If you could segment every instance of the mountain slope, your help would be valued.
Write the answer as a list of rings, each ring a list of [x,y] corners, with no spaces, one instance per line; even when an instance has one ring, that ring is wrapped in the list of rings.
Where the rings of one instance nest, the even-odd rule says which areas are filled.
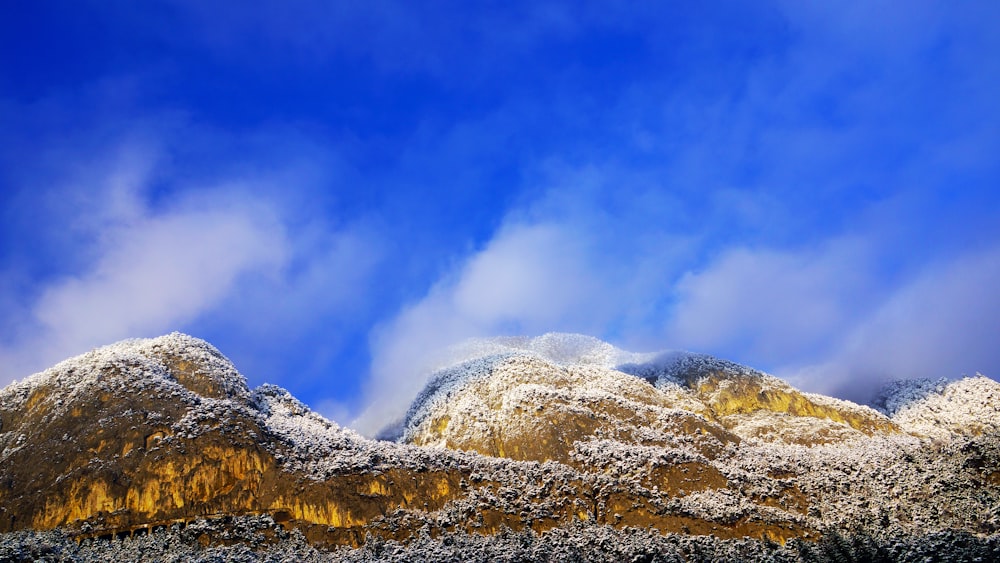
[[[474,348],[486,354],[439,371],[414,403],[404,421],[403,440],[420,445],[443,444],[447,447],[518,459],[569,461],[576,442],[594,436],[647,445],[689,443],[697,453],[714,458],[724,446],[748,438],[807,445],[843,441],[863,436],[896,434],[900,429],[889,418],[871,408],[797,390],[781,380],[746,367],[702,355],[682,353],[630,354],[590,338],[577,335],[549,334],[533,340],[519,340],[516,348],[503,338],[492,349],[486,341],[478,341]]]
[[[799,391],[779,379],[738,364],[701,355],[678,352],[639,355],[621,351],[584,336],[551,334],[534,340],[520,339],[514,347],[504,338],[494,347],[481,340],[474,347],[485,355],[438,371],[406,416],[402,438],[405,442],[536,461],[556,460],[583,471],[596,470],[665,493],[677,504],[694,503],[699,511],[710,505],[730,514],[759,514],[772,507],[786,518],[819,530],[833,525],[916,533],[933,529],[956,529],[993,533],[999,520],[996,502],[1000,477],[997,438],[999,384],[985,378],[964,379],[903,408],[881,412],[866,406]],[[561,339],[569,352],[559,352]]]
[[[996,434],[1000,429],[1000,383],[978,374],[971,378],[967,377],[956,381],[941,380],[937,381],[925,380],[899,381],[887,386],[876,400],[876,406],[907,432],[919,436],[943,438],[953,435],[980,435],[986,433]]]
[[[0,391],[0,531],[61,528],[87,538],[234,515],[267,515],[287,527],[297,528],[318,545],[360,544],[367,535],[406,540],[424,528],[494,533],[504,528],[544,530],[577,521],[611,522],[606,499],[613,495],[621,503],[643,505],[642,490],[618,485],[599,474],[558,464],[519,463],[501,459],[366,440],[321,418],[273,385],[251,391],[229,362],[207,343],[178,333],[157,339],[127,341],[82,355]],[[718,529],[720,536],[792,537],[806,531],[797,520],[776,513],[756,521],[720,519],[662,507],[644,518],[665,531]]]
[[[729,553],[780,550],[780,543],[811,551],[798,540],[826,542],[846,534],[876,545],[925,545],[923,538],[977,537],[970,545],[991,545],[1000,523],[1000,463],[994,383],[984,378],[960,381],[923,395],[887,393],[881,411],[799,391],[776,378],[730,362],[686,353],[632,354],[588,337],[552,334],[536,339],[481,340],[464,346],[433,378],[409,411],[400,444],[369,440],[320,417],[280,388],[268,385],[252,390],[222,353],[203,341],[177,333],[156,339],[127,341],[90,352],[0,390],[0,531],[21,547],[40,530],[56,529],[80,540],[162,532],[215,547],[252,540],[257,549],[289,541],[289,533],[320,549],[365,546],[361,552],[338,552],[340,558],[379,556],[387,546],[480,545],[470,537],[495,537],[498,546],[515,540],[541,546],[591,545],[586,537],[616,538],[685,553],[682,538],[705,537],[703,545]],[[398,548],[414,559],[427,555]]]

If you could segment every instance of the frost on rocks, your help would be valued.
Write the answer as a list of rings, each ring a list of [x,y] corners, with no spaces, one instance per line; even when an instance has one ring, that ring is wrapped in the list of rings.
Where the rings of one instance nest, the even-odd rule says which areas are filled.
[[[438,362],[438,368],[425,387],[413,402],[405,417],[403,433],[410,432],[424,422],[437,405],[446,404],[464,387],[494,376],[498,367],[506,364],[510,358],[533,358],[557,368],[604,368],[590,371],[596,376],[611,370],[638,376],[653,383],[659,381],[677,400],[684,400],[684,394],[676,383],[682,380],[676,375],[696,368],[706,370],[714,368],[758,373],[733,363],[721,361],[707,356],[678,352],[635,353],[622,350],[592,337],[575,334],[549,333],[536,338],[518,337],[503,337],[487,339],[473,339],[450,348]],[[579,389],[590,388],[599,383],[597,378],[576,383]]]
[[[509,358],[517,356],[515,352],[495,353],[479,358],[472,359],[441,370],[435,373],[411,405],[404,418],[402,441],[408,441],[413,430],[423,424],[437,409],[451,401],[452,397],[466,385],[488,378],[493,372],[495,367]]]
[[[873,417],[879,417],[885,413],[870,406],[858,404],[853,402],[819,394],[802,392],[801,394],[815,404],[830,407],[838,410],[842,412],[849,412],[860,416]],[[791,386],[780,380],[778,380],[784,387],[791,388]]]
[[[26,446],[51,424],[66,418],[69,411],[108,397],[121,397],[135,406],[117,415],[152,421],[164,413],[146,412],[138,407],[142,401],[158,401],[183,408],[203,408],[204,401],[216,401],[227,404],[246,400],[250,396],[245,380],[219,351],[204,341],[177,332],[159,338],[127,340],[99,348],[62,362],[44,371],[13,383],[0,391],[0,418],[32,414],[33,426],[28,429],[32,439],[14,438],[2,430],[12,424],[0,423],[0,463],[18,448]],[[212,413],[192,412],[190,422],[208,423],[208,419],[226,420]],[[193,389],[204,390],[224,400],[207,399]],[[100,425],[112,422],[101,420]],[[39,448],[43,444],[30,444]]]
[[[1000,383],[978,374],[974,377],[966,377],[955,381],[922,379],[893,382],[883,388],[874,402],[875,406],[906,431],[921,436],[942,438],[952,434],[976,435],[988,432],[996,433],[1000,427]]]
[[[598,431],[644,443],[676,444],[679,438],[692,439],[692,426],[713,427],[749,439],[768,442],[823,443],[854,438],[861,433],[846,420],[866,429],[892,426],[886,417],[872,408],[819,395],[801,393],[780,379],[741,365],[702,354],[675,352],[640,354],[623,351],[589,337],[561,334],[548,334],[538,338],[477,339],[455,348],[452,357],[465,360],[438,371],[413,403],[395,437],[404,442],[443,446],[494,442],[497,435],[528,435],[539,430],[537,422],[523,413],[552,406],[566,418],[599,420]],[[780,410],[752,409],[758,395]],[[738,401],[747,402],[746,412],[728,410]],[[780,408],[799,408],[792,414]],[[799,406],[789,406],[793,399]]]
[[[680,383],[685,384],[691,383],[704,376],[715,373],[758,377],[764,376],[763,372],[732,362],[707,355],[680,351],[670,351],[645,355],[644,359],[624,362],[616,366],[618,370],[647,380],[658,386]]]
[[[157,338],[124,340],[69,359],[21,381],[16,381],[0,391],[0,408],[11,410],[23,408],[30,398],[40,391],[44,391],[44,400],[53,407],[52,416],[62,415],[66,406],[81,398],[87,398],[104,393],[121,393],[125,392],[152,393],[166,392],[191,400],[196,393],[188,389],[171,374],[170,364],[181,363],[194,376],[201,378],[220,391],[223,396],[243,401],[250,395],[245,380],[222,353],[206,342],[177,332]]]
[[[240,542],[203,545],[197,540],[213,533],[225,535],[228,531],[209,522],[198,523],[190,529],[167,529],[145,536],[79,544],[59,531],[0,534],[0,561],[34,561],[146,563],[151,561],[233,563],[270,562],[321,562],[366,563],[404,561],[461,561],[471,563],[558,561],[691,563],[734,561],[750,563],[775,563],[899,561],[904,562],[948,561],[975,562],[996,561],[1000,551],[1000,535],[976,535],[965,532],[937,532],[905,537],[890,537],[861,533],[833,532],[818,541],[793,540],[783,544],[751,539],[722,540],[716,537],[679,534],[661,534],[653,530],[634,528],[617,529],[610,526],[579,522],[542,533],[506,531],[493,535],[447,532],[435,537],[425,533],[407,542],[371,538],[362,548],[344,547],[327,552],[312,547],[299,532],[288,532],[246,516],[231,520],[243,533]],[[274,542],[261,541],[267,531],[278,537]]]
[[[646,381],[594,363],[564,366],[528,354],[509,354],[476,360],[439,372],[414,404],[407,417],[403,440],[412,443],[465,447],[490,444],[513,448],[521,459],[566,459],[574,441],[592,427],[596,437],[615,438],[639,443],[689,447],[693,450],[722,447],[717,436],[690,434],[691,426],[707,427],[706,408],[682,388],[656,389]],[[566,427],[553,426],[547,422],[558,420]]]
[[[714,373],[751,376],[764,376],[762,372],[733,362],[708,355],[681,351],[661,351],[641,353],[626,351],[593,337],[578,334],[558,333],[548,333],[535,338],[521,337],[504,337],[472,339],[450,348],[437,363],[437,370],[444,370],[473,360],[515,354],[532,356],[560,366],[580,366],[587,365],[613,369],[639,377],[655,384],[686,383],[698,377]]]
[[[340,473],[368,470],[372,468],[378,445],[364,438],[352,430],[344,428],[314,412],[283,389],[274,385],[266,384],[253,391],[251,404],[260,417],[262,426],[287,449],[277,452],[287,470],[301,472],[315,480],[323,480]]]
[[[844,424],[821,418],[796,416],[785,413],[776,413],[762,409],[748,414],[734,414],[727,417],[726,422],[729,430],[744,438],[773,444],[784,443],[818,444],[832,442],[842,442],[853,439],[864,437],[863,433]]]
[[[227,358],[207,342],[179,333],[173,333],[159,338],[125,340],[67,360],[0,390],[0,463],[21,447],[44,447],[34,442],[34,436],[3,431],[15,427],[2,422],[4,417],[29,411],[40,415],[30,432],[43,431],[48,424],[67,417],[68,410],[104,397],[120,397],[133,407],[114,415],[169,429],[162,440],[195,439],[208,432],[217,432],[237,438],[246,435],[273,438],[261,441],[289,471],[302,471],[319,481],[335,473],[369,468],[373,455],[370,443],[351,430],[341,428],[312,411],[284,390],[272,385],[265,385],[251,392],[244,378]],[[143,404],[172,406],[173,412],[146,411]],[[112,426],[112,420],[98,420],[100,426]]]
[[[494,442],[521,433],[530,445],[552,437],[567,439],[568,458],[560,461],[518,461],[468,452],[368,440],[318,415],[278,386],[265,385],[251,391],[231,363],[208,343],[176,333],[158,339],[125,341],[72,359],[0,391],[0,464],[20,448],[38,448],[36,430],[17,423],[18,413],[32,412],[43,425],[100,395],[159,398],[160,411],[144,410],[138,402],[109,415],[173,431],[164,440],[196,440],[208,433],[252,439],[270,451],[290,477],[323,481],[344,474],[377,474],[393,470],[455,470],[462,493],[435,510],[415,508],[382,514],[379,525],[410,519],[420,531],[402,542],[370,536],[361,548],[316,549],[297,531],[286,531],[267,516],[226,516],[223,521],[199,521],[142,536],[76,543],[59,531],[0,534],[0,560],[125,561],[329,561],[503,560],[678,561],[1000,560],[1000,385],[981,376],[952,382],[913,381],[889,387],[875,405],[904,431],[863,433],[835,420],[765,409],[723,413],[707,403],[727,400],[748,377],[755,395],[798,392],[778,379],[731,362],[684,352],[633,354],[585,336],[549,334],[542,337],[478,340],[456,348],[408,411],[405,439],[412,440],[443,422],[449,439]],[[616,514],[638,506],[656,516],[701,519],[720,529],[740,522],[795,525],[813,535],[784,542],[662,532],[653,527],[613,526]],[[828,397],[799,393],[814,405],[864,417],[876,416],[872,409]],[[517,514],[525,528],[480,534],[486,513]],[[711,390],[700,396],[691,384],[718,375]],[[58,443],[74,439],[59,429]],[[93,464],[114,463],[95,454]],[[629,499],[612,510],[614,498]]]

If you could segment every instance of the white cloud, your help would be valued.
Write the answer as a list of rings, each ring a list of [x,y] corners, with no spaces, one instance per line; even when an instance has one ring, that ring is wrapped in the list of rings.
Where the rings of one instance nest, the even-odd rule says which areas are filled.
[[[950,261],[935,264],[902,285],[867,316],[850,329],[842,346],[825,361],[803,368],[796,374],[804,383],[818,390],[864,400],[881,383],[893,379],[955,377],[981,372],[995,378],[1000,376],[1000,358],[995,337],[1000,333],[1000,270],[1000,246],[971,252]]]
[[[287,233],[287,254],[281,268],[271,271],[269,275],[241,285],[240,290],[229,297],[223,305],[235,312],[229,319],[233,324],[225,329],[251,335],[258,340],[268,338],[278,341],[304,330],[315,329],[315,324],[325,322],[333,315],[357,311],[374,298],[370,282],[383,258],[383,250],[376,236],[363,225],[351,225],[336,229],[328,225],[317,225],[304,231]],[[267,323],[246,323],[249,318],[267,319]]]
[[[879,253],[868,244],[842,238],[817,249],[792,251],[732,249],[701,271],[684,275],[676,285],[677,307],[669,322],[665,344],[727,356],[735,360],[770,370],[805,389],[865,402],[885,380],[925,377],[952,377],[979,372],[1000,377],[1000,359],[994,339],[1000,330],[1000,262],[1000,247],[966,253],[950,260],[940,261],[894,281],[877,277]]]
[[[599,331],[614,309],[610,280],[593,262],[587,247],[587,238],[565,225],[516,223],[503,228],[483,250],[471,256],[458,270],[435,285],[422,300],[404,309],[398,316],[376,330],[372,340],[373,364],[366,392],[371,406],[353,423],[361,432],[372,433],[402,414],[424,384],[426,377],[444,348],[468,337],[504,334],[530,334],[552,330]]]
[[[213,200],[201,196],[190,201],[177,201],[162,210],[154,211],[144,204],[145,167],[128,157],[110,173],[102,185],[87,192],[92,196],[78,223],[83,239],[77,250],[94,258],[80,272],[48,282],[30,308],[32,326],[21,331],[17,340],[0,349],[3,383],[46,367],[69,356],[122,338],[156,334],[179,328],[223,299],[243,275],[279,269],[286,258],[288,242],[280,221],[259,207],[228,198]]]
[[[453,307],[472,322],[487,325],[514,323],[518,325],[539,326],[554,324],[574,315],[573,311],[587,305],[587,301],[600,283],[590,270],[582,238],[554,225],[516,226],[501,234],[481,253],[473,257],[465,267],[451,297]]]
[[[156,332],[186,321],[225,294],[238,276],[249,271],[278,266],[282,260],[285,242],[279,225],[264,218],[229,210],[192,210],[139,221],[122,230],[105,245],[102,257],[92,270],[80,276],[59,282],[45,291],[35,308],[35,315],[54,340],[51,344],[62,349],[79,348],[81,343],[94,345],[133,334]]]
[[[683,275],[675,286],[676,307],[667,327],[666,340],[674,346],[696,350],[726,350],[739,355],[738,360],[765,365],[815,357],[828,351],[839,339],[838,335],[849,326],[863,304],[871,299],[874,283],[870,276],[873,262],[869,249],[861,241],[843,239],[827,244],[825,248],[806,251],[753,250],[746,248],[737,248],[727,251],[705,269]]]

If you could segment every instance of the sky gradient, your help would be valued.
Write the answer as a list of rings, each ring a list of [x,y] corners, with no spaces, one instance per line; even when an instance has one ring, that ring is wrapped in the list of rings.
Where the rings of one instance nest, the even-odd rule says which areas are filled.
[[[231,358],[253,385],[274,382],[338,422],[369,432],[399,413],[423,383],[419,369],[428,352],[472,336],[581,332],[634,351],[685,349],[717,355],[773,373],[809,390],[864,401],[884,379],[1000,374],[1000,9],[996,2],[800,2],[630,3],[554,2],[105,2],[83,0],[15,3],[0,24],[0,385],[102,344],[178,330],[206,339]]]

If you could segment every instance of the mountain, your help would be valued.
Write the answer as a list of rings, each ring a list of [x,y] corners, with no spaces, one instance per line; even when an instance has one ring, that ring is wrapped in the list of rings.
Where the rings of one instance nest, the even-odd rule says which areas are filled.
[[[411,407],[404,424],[404,440],[418,445],[442,444],[448,448],[477,451],[487,455],[539,461],[554,460],[569,464],[574,445],[596,435],[626,443],[676,448],[691,442],[698,454],[714,458],[728,445],[750,437],[759,441],[810,445],[845,441],[856,437],[897,434],[901,430],[891,419],[869,407],[798,391],[779,379],[739,365],[706,356],[677,352],[643,356],[631,355],[588,337],[549,334],[517,347],[501,345],[494,349],[478,346],[486,355],[439,371]],[[554,355],[548,350],[576,350],[574,355]]]
[[[321,560],[773,560],[922,560],[927,557],[996,559],[1000,552],[1000,449],[997,437],[999,384],[982,376],[951,382],[907,382],[885,388],[872,408],[800,391],[773,376],[721,359],[680,352],[635,355],[589,337],[562,334],[472,341],[455,349],[412,404],[393,442],[370,440],[319,416],[285,391],[269,384],[252,390],[230,361],[207,342],[176,333],[159,338],[125,341],[73,358],[0,390],[0,560]]]

